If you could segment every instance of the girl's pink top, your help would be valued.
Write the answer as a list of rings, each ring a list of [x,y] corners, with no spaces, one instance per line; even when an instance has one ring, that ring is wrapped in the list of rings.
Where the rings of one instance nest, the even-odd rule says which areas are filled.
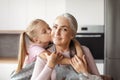
[[[37,57],[41,52],[42,52],[46,50],[39,45],[40,44],[31,44],[28,49],[28,55],[25,60],[25,63],[28,64],[35,61]]]
[[[56,80],[56,74],[55,69],[52,69],[49,67],[48,66],[46,63],[47,63],[47,61],[42,59],[39,57],[37,57],[37,58],[34,69],[33,74],[31,80]],[[99,73],[94,61],[93,57],[92,57],[91,53],[87,47],[83,46],[82,47],[87,60],[88,66],[88,68],[89,66],[93,74],[99,75]],[[61,53],[66,57],[70,57],[70,55],[67,51],[67,53]]]

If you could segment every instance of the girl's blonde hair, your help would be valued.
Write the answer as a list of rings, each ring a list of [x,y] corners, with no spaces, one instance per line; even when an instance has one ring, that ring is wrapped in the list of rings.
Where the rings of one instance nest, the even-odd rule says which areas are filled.
[[[19,46],[18,59],[18,65],[16,71],[17,73],[22,69],[26,55],[28,55],[27,50],[26,43],[26,39],[24,38],[28,37],[30,41],[34,42],[33,39],[33,38],[37,36],[37,33],[36,30],[39,29],[37,28],[42,26],[39,24],[43,23],[47,23],[46,22],[40,19],[35,19],[35,20],[31,22],[31,24],[27,27],[26,31],[22,32],[24,33],[21,33],[20,37]]]

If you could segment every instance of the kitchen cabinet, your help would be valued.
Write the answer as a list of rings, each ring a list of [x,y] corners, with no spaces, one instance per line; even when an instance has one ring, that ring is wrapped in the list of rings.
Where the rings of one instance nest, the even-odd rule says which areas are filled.
[[[79,25],[104,25],[104,0],[58,0],[60,1],[56,0],[0,0],[0,29],[3,30],[25,30],[28,24],[34,19],[38,18],[43,19],[51,26],[52,26],[53,22],[58,15],[63,13],[68,12],[72,14],[76,17],[77,20]]]
[[[66,12],[70,12],[71,14],[75,15],[75,16],[77,19],[79,25],[104,25],[104,0],[66,0],[66,9],[65,7],[66,11]]]
[[[42,19],[46,21],[50,24],[54,23],[53,22],[53,21],[57,15],[65,12],[65,0],[55,1],[57,0],[51,0],[53,1],[49,0],[0,0],[0,29],[3,30],[25,30],[29,23],[33,20],[37,18]]]
[[[27,2],[26,1],[28,0],[0,0],[0,29],[3,30],[10,30],[14,29],[15,30],[24,29],[25,25],[26,25],[27,15]]]

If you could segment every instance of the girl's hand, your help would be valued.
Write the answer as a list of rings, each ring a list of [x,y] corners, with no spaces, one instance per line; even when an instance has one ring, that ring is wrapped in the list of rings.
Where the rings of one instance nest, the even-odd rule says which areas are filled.
[[[54,68],[58,61],[62,60],[63,58],[62,54],[58,53],[51,53],[53,54],[48,55],[50,54],[45,54],[47,59],[47,64],[50,68]]]
[[[51,55],[49,54],[52,54],[48,51],[44,51],[38,55],[39,57],[45,60],[47,60],[47,58],[45,54]]]
[[[82,59],[80,59],[75,55],[71,60],[71,62],[70,63],[75,70],[76,72],[80,73],[80,72],[84,73],[88,73],[87,68],[87,64],[85,59],[85,55],[83,55]]]
[[[72,59],[68,58],[64,57],[63,59],[57,62],[57,64],[68,65],[70,64],[71,60]]]

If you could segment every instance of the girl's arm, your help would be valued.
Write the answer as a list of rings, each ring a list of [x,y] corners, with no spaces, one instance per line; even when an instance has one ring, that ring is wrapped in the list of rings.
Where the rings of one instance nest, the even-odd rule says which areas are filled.
[[[77,57],[81,60],[82,60],[83,54],[83,53],[80,43],[75,39],[73,39],[74,45],[75,45],[76,53]],[[57,63],[62,64],[71,64],[71,59],[69,58],[62,58],[64,59]]]
[[[78,58],[82,59],[83,54],[80,43],[75,39],[73,40],[76,50],[77,55],[76,53],[77,57],[78,55]],[[70,58],[63,58],[62,60],[57,63],[59,64],[70,64]],[[46,59],[46,58],[45,54],[40,54],[40,57],[44,59]],[[49,52],[49,54],[50,54],[50,53]]]
[[[83,53],[80,43],[75,39],[73,39],[73,41],[75,46],[76,52],[77,57],[78,55],[78,58],[82,59]]]
[[[70,64],[70,58],[65,58],[65,56],[62,60],[58,61],[57,60],[57,64]],[[47,60],[46,53],[48,55],[52,54],[48,51],[45,51],[41,54],[39,54],[39,57],[43,59]]]
[[[82,51],[80,43],[75,39],[73,39],[74,45],[75,45],[76,53],[77,57],[81,60],[83,59],[83,51]],[[71,58],[64,58],[59,62],[57,63],[59,64],[71,64]]]

